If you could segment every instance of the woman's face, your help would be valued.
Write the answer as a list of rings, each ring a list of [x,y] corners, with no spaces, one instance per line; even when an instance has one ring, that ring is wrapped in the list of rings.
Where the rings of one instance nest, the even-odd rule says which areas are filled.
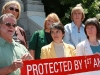
[[[93,25],[88,25],[86,28],[86,32],[89,37],[89,38],[94,37],[96,37],[97,31],[96,27]]]
[[[52,29],[51,30],[51,35],[53,39],[54,42],[58,43],[62,42],[62,39],[64,35],[61,30],[54,28]]]
[[[82,20],[82,12],[79,10],[77,10],[73,12],[72,17],[74,22],[81,22]]]
[[[19,9],[17,5],[15,4],[10,4],[4,11],[4,13],[11,13],[17,18],[19,13]]]
[[[46,29],[50,29],[50,27],[55,21],[51,18],[49,18],[46,22],[46,26],[45,24],[46,28],[45,26]]]

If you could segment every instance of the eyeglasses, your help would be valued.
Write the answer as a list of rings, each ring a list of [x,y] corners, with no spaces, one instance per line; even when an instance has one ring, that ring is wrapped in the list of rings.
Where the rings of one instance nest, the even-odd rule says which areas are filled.
[[[12,24],[7,22],[8,23],[4,23],[7,27],[11,27],[11,26],[15,28],[17,25],[16,24]]]
[[[13,10],[17,12],[19,12],[19,9],[13,8],[14,7],[9,7],[9,9],[13,11]]]

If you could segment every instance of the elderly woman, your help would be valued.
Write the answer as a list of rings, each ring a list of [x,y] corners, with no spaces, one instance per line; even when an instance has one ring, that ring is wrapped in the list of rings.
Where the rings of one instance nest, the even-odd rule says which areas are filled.
[[[49,44],[47,45],[42,47],[41,52],[41,59],[57,58],[65,57],[69,57],[74,56],[76,55],[74,46],[73,46],[69,44],[64,43],[62,39],[63,39],[64,35],[65,31],[64,33],[64,28],[62,24],[58,22],[54,23],[53,23],[50,29],[51,37],[52,35],[53,41]]]
[[[71,18],[72,22],[68,24],[67,24],[64,26],[65,30],[64,42],[70,44],[72,44],[75,48],[76,46],[76,45],[85,39],[86,39],[86,36],[84,32],[84,24],[82,24],[82,20],[83,21],[85,17],[84,10],[81,5],[82,4],[78,4],[72,9],[71,14]]]
[[[76,55],[78,56],[82,56],[91,55],[96,53],[100,54],[100,26],[99,21],[95,18],[90,18],[86,20],[85,25],[85,29],[84,30],[87,37],[87,39],[79,43],[76,47]],[[94,74],[99,75],[100,75],[100,69],[99,71],[95,71],[91,72],[82,73],[82,75],[96,75]],[[77,73],[76,75],[78,75]]]
[[[20,2],[14,1],[10,1],[6,3],[2,8],[2,14],[9,13],[11,13],[16,17],[17,21],[20,16],[21,11],[21,7],[19,3]],[[14,40],[15,38],[15,41],[20,43],[26,47],[27,48],[28,48],[27,44],[25,31],[20,27],[18,26],[16,26],[15,33],[13,37]]]
[[[41,30],[35,32],[30,40],[29,45],[29,51],[32,55],[34,59],[40,59],[41,48],[46,45],[52,42],[52,38],[50,32],[50,27],[52,24],[52,23],[56,22],[60,22],[60,20],[56,13],[50,13],[46,18],[44,22],[44,28],[45,29]]]

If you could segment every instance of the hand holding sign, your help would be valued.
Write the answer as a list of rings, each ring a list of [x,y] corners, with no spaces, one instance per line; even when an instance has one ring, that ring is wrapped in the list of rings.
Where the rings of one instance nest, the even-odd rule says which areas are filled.
[[[20,58],[24,61],[27,60],[32,60],[33,58],[29,53],[27,53],[25,54]]]
[[[53,75],[64,74],[62,75],[71,74],[85,72],[91,71],[100,70],[100,56],[96,55],[91,55],[87,56],[83,56],[75,57],[62,58],[48,59],[38,60],[24,61],[24,65],[21,71],[22,71],[22,75]]]

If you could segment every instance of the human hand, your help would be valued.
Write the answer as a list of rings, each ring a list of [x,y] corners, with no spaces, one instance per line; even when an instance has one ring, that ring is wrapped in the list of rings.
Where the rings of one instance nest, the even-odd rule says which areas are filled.
[[[32,60],[34,58],[30,55],[32,54],[27,53],[25,54],[20,58],[24,61],[25,60]]]
[[[100,55],[100,53],[99,52],[97,52],[93,54],[97,55]]]
[[[22,60],[20,59],[16,60],[10,65],[10,67],[12,70],[13,71],[17,70],[18,68],[22,68],[23,64]]]

